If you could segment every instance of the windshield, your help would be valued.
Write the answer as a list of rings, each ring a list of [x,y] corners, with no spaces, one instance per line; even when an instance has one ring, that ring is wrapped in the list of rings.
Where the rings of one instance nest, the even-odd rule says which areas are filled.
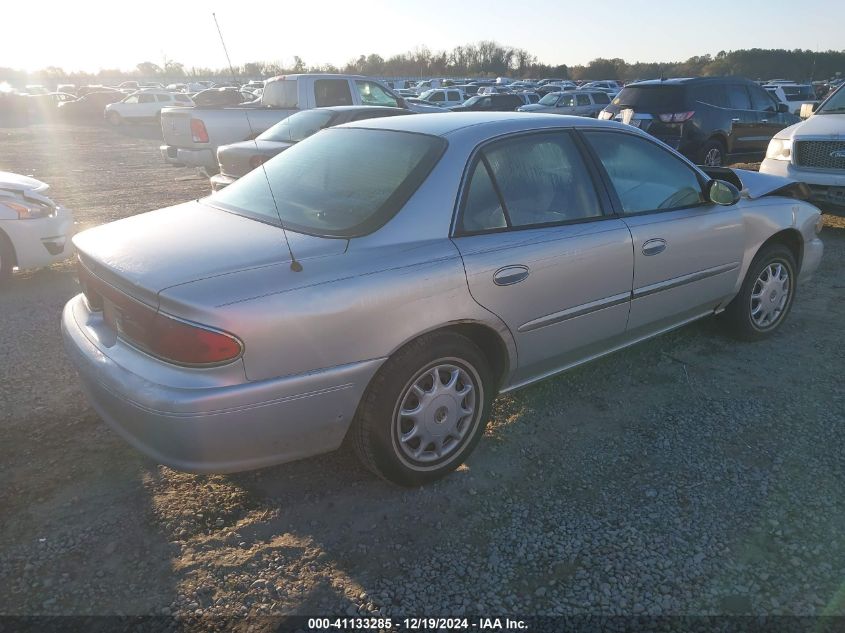
[[[684,91],[681,86],[661,85],[648,85],[646,86],[632,86],[623,88],[617,97],[613,99],[612,104],[621,107],[628,107],[640,110],[653,110],[679,111],[683,109]]]
[[[310,136],[326,126],[334,116],[334,112],[317,109],[313,109],[292,114],[258,136],[256,140],[282,142],[299,142]]]
[[[816,114],[845,113],[845,88],[841,87],[832,95],[831,95],[817,111]]]
[[[280,216],[286,228],[311,234],[339,237],[351,237],[371,232],[383,224],[399,210],[422,182],[439,159],[447,143],[440,137],[396,131],[352,128],[331,128],[322,131],[265,163],[264,169],[255,169],[229,186],[213,194],[206,202],[239,214],[278,225]]]
[[[428,100],[432,95],[436,94],[437,91],[433,89],[424,92],[419,95],[419,98],[423,100]]]
[[[545,106],[551,106],[555,104],[559,97],[559,93],[549,93],[540,99],[538,103]]]

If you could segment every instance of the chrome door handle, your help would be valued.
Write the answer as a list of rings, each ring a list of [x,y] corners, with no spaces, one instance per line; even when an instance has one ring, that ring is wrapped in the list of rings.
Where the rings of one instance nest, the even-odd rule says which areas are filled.
[[[643,255],[648,256],[656,255],[664,251],[667,245],[665,240],[661,238],[655,238],[646,241],[641,248]]]
[[[501,268],[496,271],[493,276],[493,280],[496,285],[501,286],[513,285],[522,281],[528,277],[530,271],[525,265],[510,265]]]
[[[739,118],[734,118],[730,120],[734,123],[738,123],[742,120]]]
[[[767,123],[770,121],[767,119],[762,119],[761,122],[763,123]]]

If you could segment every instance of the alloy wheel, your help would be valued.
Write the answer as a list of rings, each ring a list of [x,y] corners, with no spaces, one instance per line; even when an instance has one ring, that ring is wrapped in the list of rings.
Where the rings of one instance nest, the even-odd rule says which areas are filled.
[[[771,328],[778,322],[789,302],[791,291],[791,281],[789,268],[781,262],[776,261],[769,264],[763,269],[752,287],[750,305],[750,314],[752,322],[756,328],[763,330]]]

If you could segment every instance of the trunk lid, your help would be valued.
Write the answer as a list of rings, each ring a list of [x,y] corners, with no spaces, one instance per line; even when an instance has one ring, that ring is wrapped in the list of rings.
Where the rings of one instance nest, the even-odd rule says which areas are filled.
[[[158,304],[157,295],[164,289],[198,280],[243,270],[289,262],[290,258],[282,228],[218,209],[198,201],[194,201],[124,219],[84,231],[73,238],[82,262],[95,274],[126,293],[150,304]],[[328,239],[287,231],[290,245],[298,260],[345,253],[348,241],[344,239]]]
[[[286,143],[256,140],[236,143],[220,147],[217,152],[218,163],[222,174],[237,177],[243,176],[254,168],[251,161],[254,156],[260,156],[267,160],[291,146],[293,143]]]

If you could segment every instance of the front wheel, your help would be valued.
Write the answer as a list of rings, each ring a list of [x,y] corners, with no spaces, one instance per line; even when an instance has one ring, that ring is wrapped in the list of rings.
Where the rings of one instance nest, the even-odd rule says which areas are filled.
[[[354,447],[359,458],[366,467],[376,474],[394,483],[405,486],[419,486],[441,478],[459,466],[473,450],[482,435],[490,414],[494,382],[485,355],[471,340],[455,332],[439,332],[423,336],[402,348],[380,368],[364,395],[351,430]]]
[[[739,293],[728,306],[723,314],[730,331],[737,337],[744,340],[759,340],[772,335],[781,325],[791,309],[794,299],[796,287],[796,262],[792,253],[786,246],[775,244],[762,249],[753,260]]]
[[[121,115],[116,112],[110,112],[108,118],[110,124],[116,127],[121,125],[122,120]]]

